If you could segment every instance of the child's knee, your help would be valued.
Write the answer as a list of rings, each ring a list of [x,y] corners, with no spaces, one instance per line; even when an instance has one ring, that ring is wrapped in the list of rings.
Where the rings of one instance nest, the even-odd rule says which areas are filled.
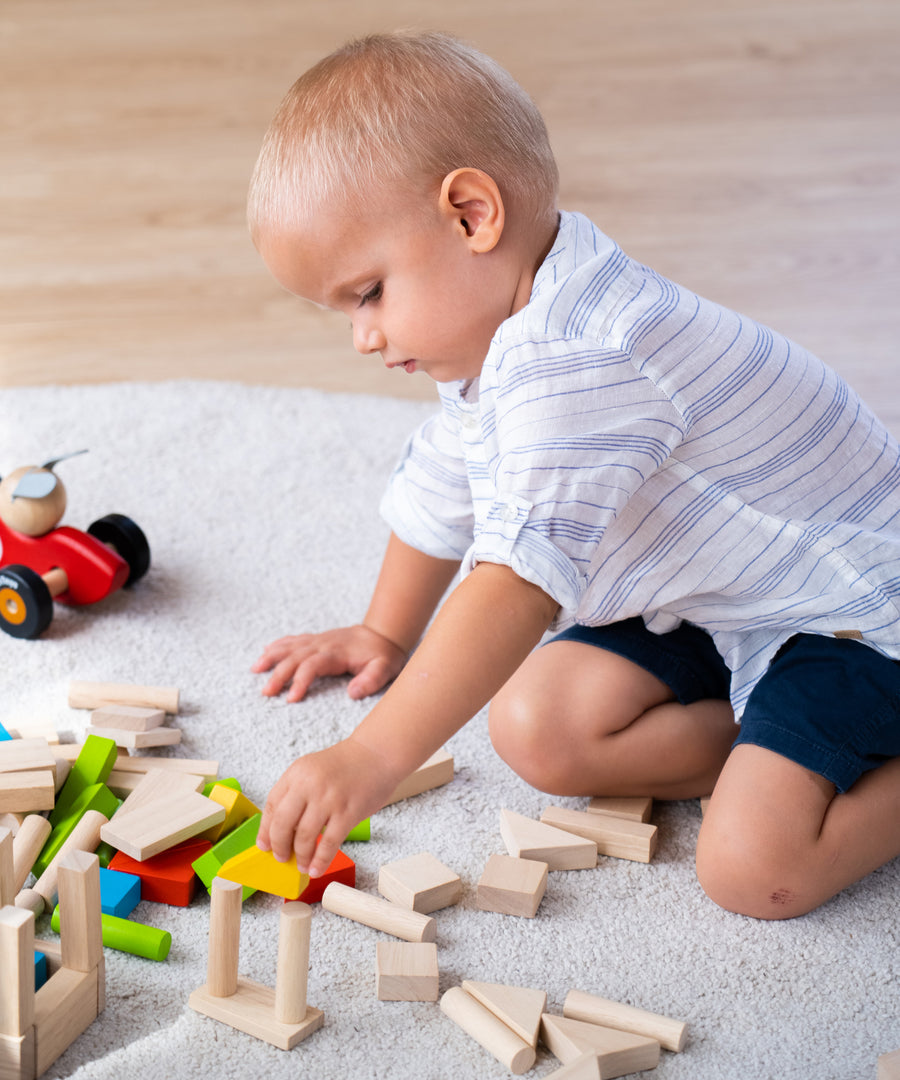
[[[560,794],[559,783],[565,779],[567,762],[558,751],[559,717],[540,697],[529,693],[513,681],[496,695],[489,709],[489,732],[494,749],[509,766],[530,785],[542,791]]]
[[[730,830],[710,829],[705,822],[697,842],[696,867],[699,883],[709,898],[726,910],[758,919],[781,920],[805,914],[818,904],[811,901],[803,884],[803,868],[780,856],[776,846],[765,845],[760,838]]]

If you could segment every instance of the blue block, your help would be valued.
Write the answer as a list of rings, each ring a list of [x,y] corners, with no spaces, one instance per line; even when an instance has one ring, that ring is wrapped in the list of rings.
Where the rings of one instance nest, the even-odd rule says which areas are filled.
[[[2,724],[0,722],[0,741],[11,741],[12,737]]]
[[[106,868],[100,867],[101,913],[121,918],[127,918],[138,904],[141,897],[141,885],[139,876]]]
[[[34,955],[35,987],[35,991],[39,990],[47,980],[48,976],[48,965],[46,955],[36,951]]]

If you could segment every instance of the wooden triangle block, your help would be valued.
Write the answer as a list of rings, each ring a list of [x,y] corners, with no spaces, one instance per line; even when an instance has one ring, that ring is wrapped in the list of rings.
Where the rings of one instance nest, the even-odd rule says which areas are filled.
[[[550,870],[570,870],[596,867],[598,854],[595,842],[513,812],[503,808],[500,813],[500,831],[509,854],[516,857],[546,862]]]
[[[271,852],[263,852],[254,845],[227,860],[219,869],[217,876],[244,886],[281,896],[287,899],[296,899],[309,883],[309,876],[300,873],[294,859],[284,863],[279,863]]]
[[[547,998],[546,991],[468,980],[463,980],[462,988],[483,1005],[531,1046],[536,1049],[542,1017],[546,1008]]]
[[[660,1045],[656,1040],[601,1026],[545,1013],[542,1018],[541,1039],[551,1052],[566,1065],[587,1053],[593,1053],[599,1058],[602,1080],[610,1080],[631,1073],[655,1068],[658,1064],[660,1055]]]

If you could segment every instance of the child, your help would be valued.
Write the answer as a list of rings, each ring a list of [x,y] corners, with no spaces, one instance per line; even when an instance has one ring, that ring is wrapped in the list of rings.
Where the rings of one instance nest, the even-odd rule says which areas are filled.
[[[698,840],[697,869],[706,893],[727,909],[767,919],[804,914],[900,852],[900,448],[848,387],[816,358],[774,332],[683,290],[630,259],[584,217],[556,210],[557,172],[541,117],[523,90],[491,60],[443,34],[395,34],[355,42],[322,61],[296,83],[274,117],[255,170],[248,204],[253,240],[274,276],[290,292],[349,316],[357,350],[437,380],[443,409],[411,436],[382,506],[393,531],[370,606],[362,625],[279,640],[267,648],[253,670],[273,673],[262,692],[300,700],[316,677],[353,673],[348,692],[357,699],[391,686],[352,734],[329,749],[297,759],[274,786],[264,812],[258,844],[316,876],[325,869],[351,826],[381,806],[396,785],[490,701],[490,732],[496,750],[530,785],[558,795],[713,796]],[[462,576],[423,635],[433,613],[460,567]]]

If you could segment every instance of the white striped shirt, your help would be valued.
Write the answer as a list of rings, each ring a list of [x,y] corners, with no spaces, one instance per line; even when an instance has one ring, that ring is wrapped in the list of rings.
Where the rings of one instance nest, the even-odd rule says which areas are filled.
[[[382,504],[382,513],[400,539],[432,556],[461,559],[463,575],[481,561],[505,564],[560,603],[558,625],[602,625],[640,614],[651,631],[664,632],[687,620],[709,631],[732,673],[732,699],[737,715],[777,649],[793,634],[858,630],[868,644],[892,658],[900,658],[900,447],[844,381],[814,356],[771,330],[675,285],[629,258],[582,215],[563,213],[556,242],[536,276],[529,304],[499,327],[476,382],[440,384],[442,411],[411,435]]]

